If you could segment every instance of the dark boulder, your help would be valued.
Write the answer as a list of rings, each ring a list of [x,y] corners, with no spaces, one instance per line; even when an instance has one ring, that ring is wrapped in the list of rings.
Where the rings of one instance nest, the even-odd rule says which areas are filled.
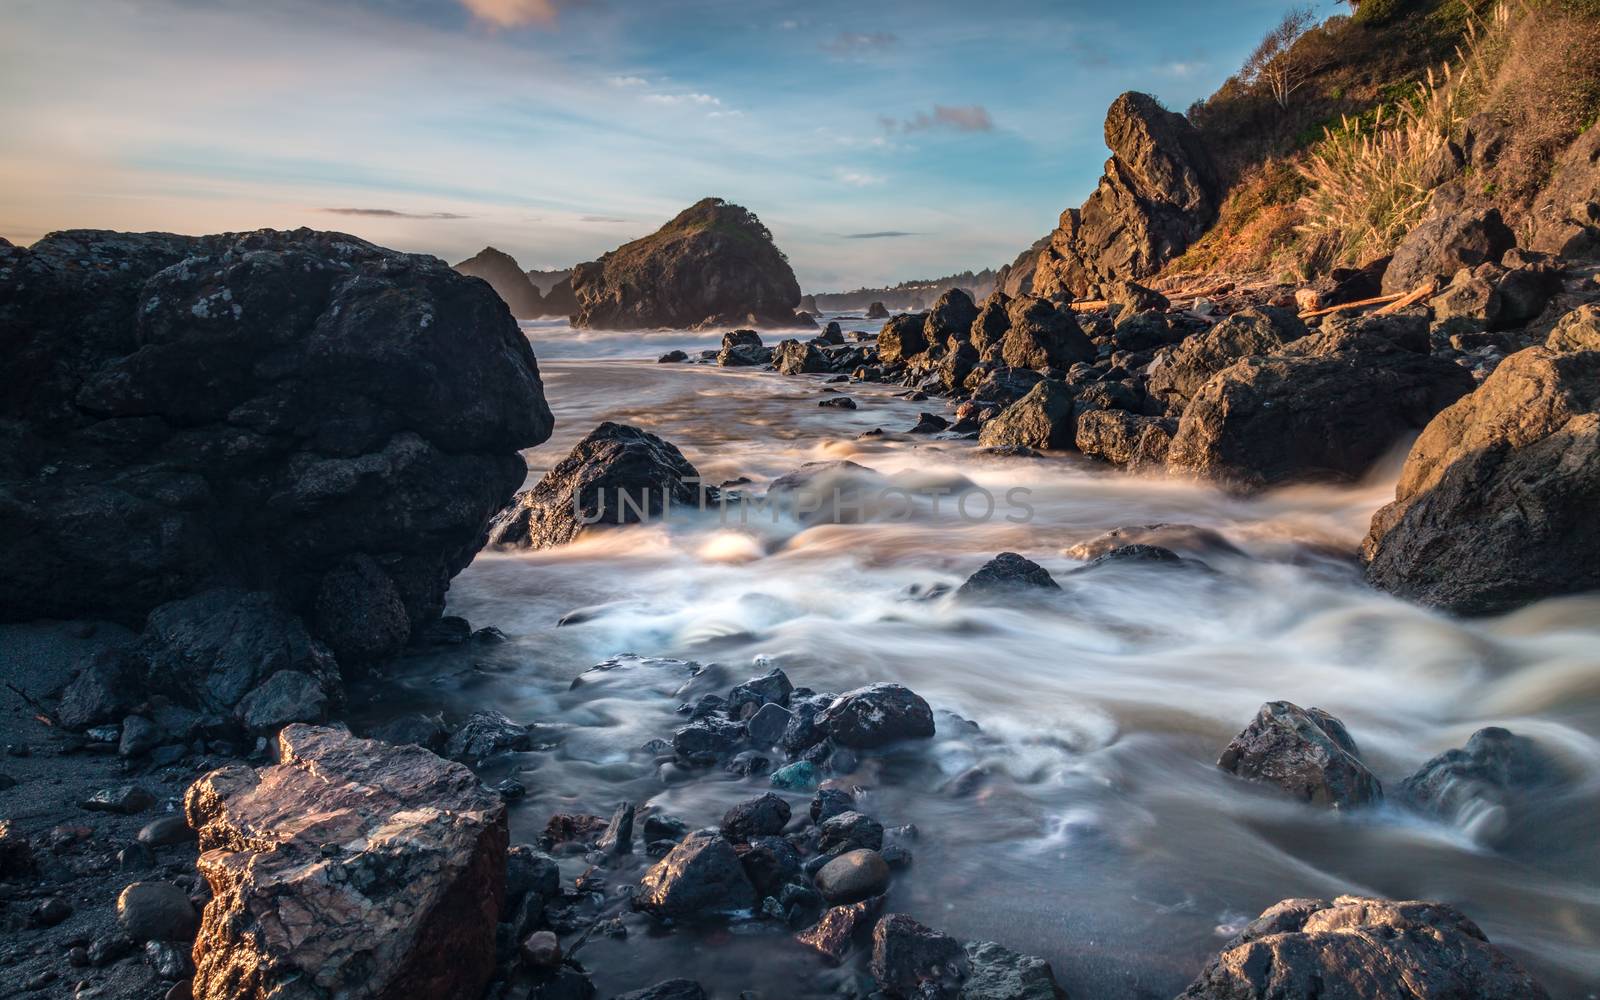
[[[1600,352],[1554,353],[1537,346],[1511,355],[1472,393],[1437,415],[1414,444],[1402,470],[1394,502],[1376,512],[1362,550],[1368,581],[1409,599],[1465,615],[1501,612],[1540,598],[1600,588],[1600,531],[1591,515],[1600,501]]]
[[[1003,407],[1012,404],[1024,396],[1046,378],[1043,374],[1027,369],[1015,369],[1001,367],[993,369],[978,369],[973,374],[975,378],[981,371],[982,377],[976,385],[971,387],[971,397],[974,402],[998,404]],[[970,385],[973,379],[969,378],[966,382]]]
[[[876,301],[871,303],[866,311],[865,316],[868,319],[886,319],[891,315],[882,302]]]
[[[853,810],[847,810],[818,823],[818,850],[825,854],[856,850],[879,851],[883,846],[884,831],[882,825],[870,817]]]
[[[1454,182],[1435,191],[1428,210],[1419,223],[1410,230],[1396,248],[1382,279],[1382,289],[1385,294],[1407,293],[1424,283],[1448,278],[1464,267],[1471,268],[1486,262],[1498,262],[1504,253],[1516,245],[1515,235],[1504,223],[1497,208],[1472,205],[1462,185]]]
[[[325,577],[365,554],[389,578],[413,630],[439,615],[449,581],[479,550],[488,518],[506,503],[526,474],[519,451],[545,441],[553,427],[532,351],[504,304],[485,283],[457,274],[435,258],[392,252],[341,233],[264,231],[204,237],[77,231],[49,235],[29,248],[0,248],[0,348],[7,360],[8,391],[0,395],[0,423],[10,444],[0,471],[0,540],[8,556],[0,573],[0,615],[10,619],[104,617],[135,625],[155,606],[222,583],[271,592],[292,612],[310,617]]]
[[[1496,726],[1475,731],[1462,748],[1448,750],[1429,760],[1401,783],[1402,797],[1413,806],[1460,827],[1479,842],[1493,844],[1502,837],[1513,819],[1510,814],[1523,794],[1548,783],[1554,775],[1552,763],[1531,740]]]
[[[1065,549],[1066,556],[1085,561],[1090,561],[1120,548],[1136,544],[1157,546],[1194,557],[1239,556],[1244,553],[1216,530],[1195,525],[1176,523],[1158,523],[1154,524],[1119,527]]]
[[[657,360],[658,363],[680,363],[688,360],[688,356],[683,350],[672,350],[660,356]]]
[[[1061,588],[1043,567],[1016,553],[1002,552],[971,574],[957,591],[957,598],[976,599],[1012,595],[1020,591],[1031,590],[1055,591]]]
[[[1317,708],[1303,709],[1284,700],[1264,704],[1253,721],[1227,745],[1218,761],[1219,768],[1244,778],[1276,785],[1296,799],[1333,808],[1350,808],[1378,801],[1382,794],[1379,782],[1360,760],[1354,743],[1341,721]]]
[[[401,594],[388,575],[372,556],[362,553],[350,556],[323,577],[313,601],[311,623],[316,632],[328,645],[341,663],[352,664],[385,659],[399,652],[410,638],[411,626]]]
[[[990,347],[1001,342],[1010,327],[1009,314],[1011,299],[1004,291],[996,290],[983,301],[969,328],[968,339],[976,352],[981,355]]]
[[[896,315],[884,325],[877,339],[878,360],[886,366],[904,362],[927,351],[930,345],[926,333],[928,315],[921,313]]]
[[[730,691],[725,707],[729,717],[736,719],[747,719],[763,706],[769,704],[786,705],[794,688],[787,676],[780,668],[773,668],[767,674],[747,680]]]
[[[1035,384],[1028,392],[982,426],[979,438],[980,444],[986,447],[1020,446],[1037,449],[1068,449],[1075,446],[1075,392],[1064,383],[1053,379],[1043,379]]]
[[[890,683],[879,683],[856,689],[842,695],[817,716],[816,724],[840,746],[865,749],[880,747],[900,740],[928,738],[934,736],[934,723],[931,710],[926,701],[905,687]]]
[[[831,370],[831,365],[826,356],[813,344],[791,339],[783,341],[773,350],[772,362],[777,371],[782,374],[791,375],[826,372]]]
[[[1247,358],[1216,374],[1200,388],[1185,409],[1168,452],[1168,471],[1200,476],[1244,492],[1293,482],[1355,480],[1406,436],[1424,427],[1435,415],[1473,389],[1471,374],[1451,361],[1409,349],[1401,339],[1410,323],[1399,318],[1330,325],[1328,332],[1300,340],[1271,356]]]
[[[444,752],[449,758],[471,764],[480,762],[498,754],[530,750],[532,739],[527,727],[515,722],[496,710],[484,710],[472,714],[447,740]]]
[[[607,421],[599,425],[584,438],[531,489],[517,494],[512,504],[494,518],[489,530],[489,543],[499,547],[544,548],[569,543],[588,527],[632,524],[662,518],[668,504],[695,509],[700,503],[699,473],[674,445],[640,428]]]
[[[958,288],[951,288],[938,298],[927,315],[924,326],[925,339],[931,345],[946,345],[951,340],[963,341],[971,338],[971,328],[978,315],[978,308],[966,292]]]
[[[192,941],[198,927],[198,918],[186,892],[169,882],[136,882],[123,889],[116,901],[117,927],[137,944],[153,941]]]
[[[532,319],[546,315],[547,311],[540,292],[514,258],[493,247],[486,247],[476,255],[452,266],[459,273],[484,280],[506,304],[513,316],[522,319]]]
[[[911,999],[928,996],[942,996],[964,973],[964,950],[959,942],[918,922],[905,914],[888,914],[880,919],[873,929],[873,948],[870,971],[879,988],[892,997]]]
[[[1304,323],[1290,310],[1267,307],[1241,310],[1204,332],[1190,336],[1171,352],[1163,354],[1151,365],[1147,390],[1150,395],[1172,402],[1185,403],[1214,375],[1243,358],[1274,353],[1307,333]]]
[[[721,829],[724,836],[736,842],[750,841],[754,838],[780,834],[789,821],[792,809],[786,800],[770,792],[756,798],[744,801],[729,808],[722,818]]]
[[[750,839],[747,850],[739,857],[746,875],[761,898],[779,895],[786,884],[801,878],[802,868],[799,852],[788,840],[779,836],[758,836]]]
[[[844,789],[834,788],[826,788],[817,791],[809,806],[808,812],[814,823],[820,823],[832,817],[854,809],[855,803],[853,795]]]
[[[1051,368],[1065,369],[1075,363],[1094,361],[1097,350],[1079,326],[1072,312],[1066,308],[1059,309],[1043,298],[1030,297],[1012,300],[1008,310],[1009,328],[999,343],[1000,358],[1007,367],[1040,370]]]
[[[1164,468],[1178,423],[1170,418],[1139,415],[1118,409],[1103,409],[1080,413],[1076,418],[1075,445],[1080,452],[1125,467],[1131,471],[1150,471]]]
[[[729,841],[714,831],[699,831],[690,834],[644,875],[632,905],[637,909],[665,919],[697,919],[728,915],[752,907],[756,901],[754,889],[744,872],[737,854]]]
[[[764,346],[760,336],[754,329],[735,329],[724,334],[720,348],[715,357],[718,365],[725,367],[749,367],[767,364],[772,360],[773,350]]]
[[[816,924],[796,936],[797,941],[835,964],[839,963],[849,954],[854,938],[883,907],[884,897],[878,897],[826,910]]]
[[[712,327],[749,321],[758,326],[792,326],[801,291],[788,261],[774,244],[770,231],[746,208],[708,197],[680,213],[654,234],[635,240],[572,270],[571,283],[577,306],[574,324],[582,328],[613,329]]]
[[[1061,1000],[1065,995],[1058,987],[1050,964],[1041,958],[1020,954],[993,942],[969,942],[964,947],[968,970],[961,984],[958,1000]]]
[[[1321,997],[1372,1000],[1548,1000],[1549,994],[1519,965],[1490,944],[1481,930],[1458,910],[1441,903],[1342,896],[1332,901],[1289,898],[1267,909],[1213,959],[1177,1000],[1279,1000],[1283,998]]]
[[[1173,326],[1162,311],[1149,310],[1119,316],[1112,332],[1112,344],[1116,350],[1132,352],[1150,351],[1163,346],[1181,341],[1187,336],[1187,331]]]

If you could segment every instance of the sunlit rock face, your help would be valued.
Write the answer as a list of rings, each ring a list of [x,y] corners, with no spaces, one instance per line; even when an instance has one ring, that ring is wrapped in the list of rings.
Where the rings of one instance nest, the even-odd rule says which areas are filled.
[[[526,475],[519,450],[545,441],[553,426],[533,353],[504,304],[484,282],[458,275],[436,258],[397,253],[339,233],[262,231],[203,237],[82,231],[51,234],[29,248],[0,248],[0,349],[7,359],[0,408],[0,543],[8,555],[0,572],[0,616],[8,619],[108,617],[136,626],[157,605],[222,583],[272,593],[310,621],[329,623],[393,618],[396,600],[410,628],[439,616],[448,582],[480,548],[489,517],[508,502]],[[383,605],[363,608],[364,594]]]
[[[397,746],[355,738],[343,730],[292,724],[278,735],[279,764],[258,769],[237,765],[211,772],[191,786],[184,801],[188,822],[198,833],[202,853],[198,863],[212,890],[194,950],[196,1000],[232,1000],[478,996],[495,969],[495,930],[505,895],[508,836],[505,805],[465,768],[415,746]]]

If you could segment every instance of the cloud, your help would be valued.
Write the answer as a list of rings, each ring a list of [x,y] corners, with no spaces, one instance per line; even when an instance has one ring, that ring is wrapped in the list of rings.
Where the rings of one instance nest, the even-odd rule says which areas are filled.
[[[384,208],[369,208],[346,207],[342,208],[324,208],[319,211],[327,213],[346,216],[396,218],[427,220],[458,220],[470,218],[469,216],[446,212],[414,213]]]
[[[634,88],[648,86],[648,80],[643,77],[628,75],[626,76],[612,76],[607,79],[608,84],[613,87],[620,88]]]
[[[1180,79],[1189,79],[1206,71],[1209,67],[1207,62],[1200,60],[1177,60],[1169,63],[1159,68],[1157,72]]]
[[[880,122],[887,131],[915,132],[942,129],[965,133],[993,131],[995,127],[992,117],[986,108],[981,105],[959,106],[935,105],[933,113],[919,112],[913,118],[901,121],[888,117],[880,117]]]
[[[586,223],[605,223],[609,224],[624,223],[628,222],[629,220],[621,218],[597,215],[587,215],[580,217],[579,221]]]
[[[718,107],[722,107],[722,101],[714,96],[703,93],[671,94],[652,93],[645,95],[644,100],[650,103],[668,106],[677,106],[692,105]]]
[[[740,118],[744,117],[744,112],[740,110],[714,110],[708,113],[707,117],[714,119],[725,118]]]
[[[887,32],[864,33],[842,31],[832,39],[822,42],[820,47],[825,51],[837,56],[846,57],[858,57],[884,51],[898,44],[898,36]]]
[[[477,19],[498,28],[512,28],[535,24],[547,24],[553,22],[557,15],[556,0],[460,0],[461,4]]]
[[[887,230],[883,231],[843,234],[843,238],[854,240],[897,238],[921,235],[920,233],[905,231]]]
[[[844,184],[855,187],[867,187],[874,186],[884,183],[885,178],[879,175],[843,168],[837,168],[834,173],[835,179]]]

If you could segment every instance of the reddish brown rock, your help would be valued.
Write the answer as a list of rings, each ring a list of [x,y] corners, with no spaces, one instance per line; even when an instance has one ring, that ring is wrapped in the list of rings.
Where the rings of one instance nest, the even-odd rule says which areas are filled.
[[[875,916],[882,907],[885,897],[880,896],[848,905],[832,907],[824,912],[816,924],[796,935],[796,941],[838,964],[849,953],[856,931]]]
[[[502,800],[483,789],[470,770],[415,746],[391,746],[330,728],[291,725],[278,734],[279,764],[258,769],[236,765],[213,771],[189,788],[185,804],[189,824],[198,831],[202,853],[198,863],[212,890],[195,947],[195,1000],[299,1000],[336,995],[350,1000],[477,996],[493,975],[496,925],[504,898],[508,833]]]

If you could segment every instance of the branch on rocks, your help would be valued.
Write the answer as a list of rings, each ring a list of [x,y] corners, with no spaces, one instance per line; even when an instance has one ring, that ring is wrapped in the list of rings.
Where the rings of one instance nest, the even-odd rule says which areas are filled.
[[[1378,310],[1375,315],[1390,315],[1418,302],[1428,299],[1435,293],[1438,283],[1436,279],[1424,283],[1403,296],[1397,300]]]
[[[59,721],[54,714],[39,701],[17,686],[9,682],[5,682],[5,686],[34,711],[36,720],[45,725],[55,728],[61,728]]]
[[[1381,296],[1345,303],[1316,310],[1300,313],[1299,318],[1303,320],[1374,306],[1389,305],[1398,302],[1413,293],[1398,294]]]

